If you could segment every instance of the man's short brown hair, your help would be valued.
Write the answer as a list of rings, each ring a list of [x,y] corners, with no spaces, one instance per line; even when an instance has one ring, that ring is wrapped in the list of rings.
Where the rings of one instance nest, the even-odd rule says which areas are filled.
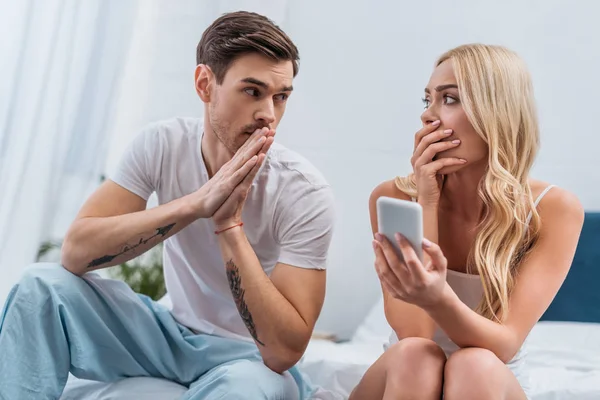
[[[239,56],[250,53],[257,53],[262,54],[274,60],[283,61],[292,61],[294,78],[298,72],[299,51],[290,38],[276,25],[266,17],[256,13],[243,11],[239,11],[225,14],[217,19],[205,30],[197,47],[196,60],[197,64],[204,64],[209,66],[215,75],[218,84],[221,84],[231,63]]]

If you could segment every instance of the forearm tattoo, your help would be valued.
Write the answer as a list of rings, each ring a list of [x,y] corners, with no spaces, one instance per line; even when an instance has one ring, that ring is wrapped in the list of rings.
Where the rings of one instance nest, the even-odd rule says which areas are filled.
[[[242,287],[241,277],[238,268],[231,259],[226,262],[226,271],[229,284],[236,305],[240,315],[249,332],[256,342],[263,346],[265,346],[258,338],[256,330],[252,316],[244,299],[245,290]]]
[[[145,239],[144,238],[140,238],[139,242],[133,245],[126,244],[120,252],[116,254],[108,255],[103,256],[92,261],[87,265],[87,268],[91,268],[99,266],[106,264],[110,262],[116,258],[124,254],[133,252],[135,255],[136,249],[140,246],[145,245],[153,239],[158,237],[163,238],[170,232],[175,225],[175,223],[171,224],[157,228],[155,234]]]

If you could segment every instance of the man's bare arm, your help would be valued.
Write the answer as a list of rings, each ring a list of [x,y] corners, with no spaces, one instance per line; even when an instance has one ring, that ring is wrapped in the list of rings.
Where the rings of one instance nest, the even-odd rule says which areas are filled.
[[[86,202],[66,235],[62,251],[62,265],[74,274],[81,275],[91,270],[117,265],[138,256],[178,232],[197,219],[211,217],[256,165],[266,139],[267,130],[257,130],[225,165],[205,184],[195,192],[155,208],[146,210],[146,201],[140,197],[111,181],[105,182]]]
[[[197,214],[190,198],[186,196],[155,208],[146,210],[146,201],[111,181],[106,181],[88,200],[71,226],[65,238],[62,249],[62,265],[73,274],[81,275],[92,270],[113,266],[127,261],[140,255],[179,231],[196,219]]]
[[[242,228],[238,227],[219,234],[219,242],[232,295],[241,317],[249,332],[257,344],[266,366],[278,373],[282,373],[296,364],[306,349],[324,301],[326,277],[325,270],[306,269],[279,263],[275,267],[270,277],[266,275]]]

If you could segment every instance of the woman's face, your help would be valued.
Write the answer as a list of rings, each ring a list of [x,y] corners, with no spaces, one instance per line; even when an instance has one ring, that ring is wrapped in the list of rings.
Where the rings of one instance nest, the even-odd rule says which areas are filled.
[[[451,60],[447,60],[434,69],[425,91],[424,103],[426,108],[421,117],[424,126],[440,119],[440,130],[452,129],[453,134],[442,140],[447,141],[460,140],[460,144],[456,147],[436,154],[435,159],[453,157],[465,159],[466,163],[459,165],[444,168],[438,172],[444,175],[455,172],[467,166],[487,162],[488,146],[477,133],[469,121],[461,103],[456,80]]]

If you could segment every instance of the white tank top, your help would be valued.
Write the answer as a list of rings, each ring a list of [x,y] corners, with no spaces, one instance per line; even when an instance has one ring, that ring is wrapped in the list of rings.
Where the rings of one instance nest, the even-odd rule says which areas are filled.
[[[483,298],[483,286],[481,281],[479,275],[460,272],[452,270],[447,270],[447,283],[457,295],[461,301],[472,309],[475,309]],[[518,380],[527,395],[530,384],[529,383],[529,377],[525,368],[525,360],[527,352],[526,339],[516,355],[507,364]],[[434,333],[433,340],[440,346],[448,357],[459,348],[446,334],[443,330],[437,327]],[[541,200],[554,185],[548,185],[534,202],[536,208]],[[399,341],[396,334],[393,330],[389,342],[390,345]],[[525,223],[529,224],[532,216],[530,212]]]

